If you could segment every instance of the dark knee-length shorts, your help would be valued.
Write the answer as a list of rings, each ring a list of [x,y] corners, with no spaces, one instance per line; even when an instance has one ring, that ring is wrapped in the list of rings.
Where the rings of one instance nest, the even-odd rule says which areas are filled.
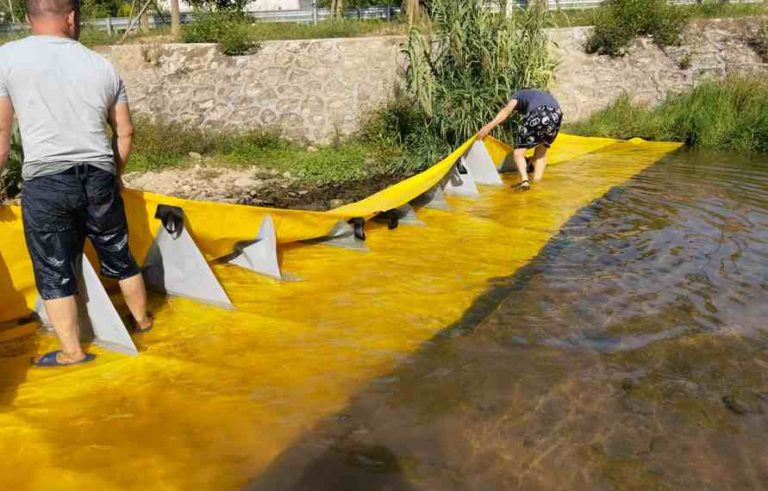
[[[93,166],[81,164],[57,174],[38,177],[25,182],[22,195],[22,211],[26,243],[33,263],[36,284],[41,297],[46,301],[71,296],[78,293],[78,275],[76,269],[83,251],[86,237],[90,238],[99,256],[102,276],[121,280],[137,275],[140,271],[129,250],[127,221],[116,178],[113,174]]]
[[[558,135],[562,121],[563,115],[561,109],[553,106],[541,106],[526,115],[524,122],[517,135],[515,144],[516,148],[533,148],[541,144],[550,147]]]

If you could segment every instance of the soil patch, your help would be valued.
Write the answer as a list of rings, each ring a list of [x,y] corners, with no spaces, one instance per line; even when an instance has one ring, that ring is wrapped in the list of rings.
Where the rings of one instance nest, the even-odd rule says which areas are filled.
[[[239,169],[201,165],[192,168],[163,170],[159,172],[130,173],[125,176],[125,182],[128,187],[188,199],[223,202],[276,208],[324,211],[360,200],[408,177],[408,174],[390,174],[369,176],[364,179],[333,182],[314,183],[296,178],[290,174],[262,168]]]

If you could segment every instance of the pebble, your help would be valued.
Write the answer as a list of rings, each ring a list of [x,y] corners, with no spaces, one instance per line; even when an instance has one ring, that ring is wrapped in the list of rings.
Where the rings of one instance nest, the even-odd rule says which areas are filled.
[[[255,186],[256,182],[252,179],[249,177],[241,177],[236,179],[233,183],[235,187],[246,188],[250,188]]]
[[[196,152],[189,152],[188,156],[192,159],[197,160],[202,160],[203,158],[204,157],[200,154]],[[195,165],[195,170],[199,169],[199,165]]]

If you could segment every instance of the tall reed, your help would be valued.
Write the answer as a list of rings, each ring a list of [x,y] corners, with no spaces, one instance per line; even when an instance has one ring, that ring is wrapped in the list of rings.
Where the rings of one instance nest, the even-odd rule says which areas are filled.
[[[546,31],[551,21],[549,14],[534,2],[528,9],[516,9],[513,15],[506,13],[506,2],[501,1],[499,9],[488,9],[482,0],[433,0],[429,6],[430,19],[429,32],[413,29],[404,50],[408,63],[406,74],[407,92],[421,111],[427,116],[427,130],[451,145],[456,145],[473,135],[508,99],[512,90],[529,87],[546,88],[552,80],[557,61],[549,50],[550,40]],[[500,129],[502,137],[509,138],[512,128],[508,127]]]

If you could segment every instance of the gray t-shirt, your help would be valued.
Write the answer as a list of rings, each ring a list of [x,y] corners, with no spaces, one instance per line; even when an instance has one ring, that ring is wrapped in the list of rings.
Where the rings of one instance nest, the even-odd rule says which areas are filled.
[[[61,172],[78,164],[86,163],[115,174],[114,156],[108,131],[107,115],[110,108],[116,104],[128,102],[123,82],[112,65],[103,57],[71,39],[51,36],[32,36],[0,46],[0,97],[10,97],[18,119],[25,159],[22,171],[25,180]]]
[[[559,104],[555,98],[549,93],[533,89],[523,89],[512,94],[510,100],[517,100],[518,102],[515,110],[524,115],[525,115],[541,106],[549,106],[557,109],[560,108]]]

